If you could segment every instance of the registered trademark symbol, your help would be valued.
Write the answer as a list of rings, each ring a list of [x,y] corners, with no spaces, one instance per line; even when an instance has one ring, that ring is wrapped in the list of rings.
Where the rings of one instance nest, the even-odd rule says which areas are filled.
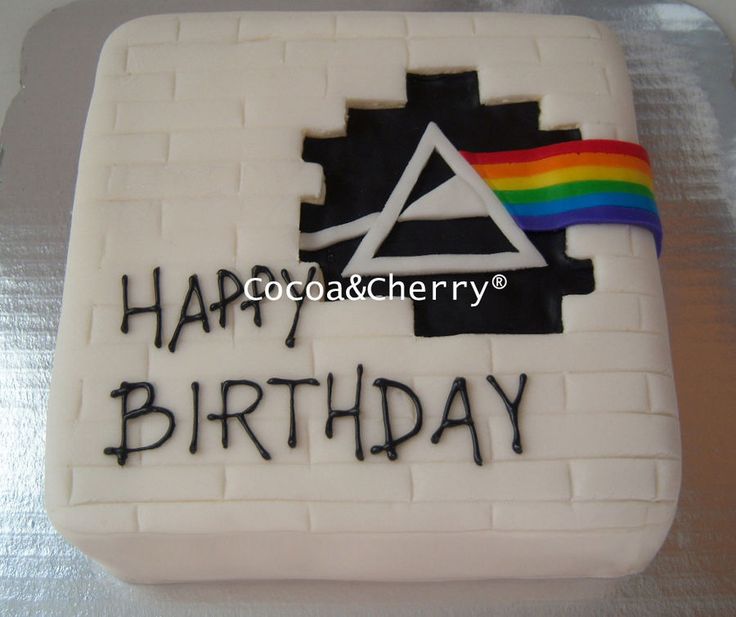
[[[492,279],[492,284],[495,289],[500,290],[505,288],[507,284],[507,279],[504,275],[500,274],[496,274]]]

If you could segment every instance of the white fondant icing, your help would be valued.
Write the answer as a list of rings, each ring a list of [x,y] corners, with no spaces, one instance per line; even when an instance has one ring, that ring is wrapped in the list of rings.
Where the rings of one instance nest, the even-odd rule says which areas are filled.
[[[283,345],[295,304],[287,300],[262,306],[263,327],[254,327],[252,313],[231,305],[224,330],[211,311],[209,335],[196,324],[186,328],[176,354],[153,346],[154,316],[135,316],[128,335],[120,333],[122,273],[130,274],[132,303],[142,305],[152,302],[151,270],[160,265],[165,343],[171,335],[190,274],[198,273],[207,304],[217,300],[216,270],[227,267],[245,278],[257,263],[303,275],[309,264],[298,263],[299,202],[321,199],[320,168],[300,163],[302,136],[343,135],[347,105],[398,106],[406,99],[402,71],[478,70],[483,101],[540,97],[544,126],[579,125],[583,136],[637,140],[624,57],[608,29],[586,19],[486,13],[358,15],[250,13],[146,17],[116,29],[102,50],[82,148],[48,420],[46,502],[52,522],[68,539],[122,578],[144,582],[254,578],[425,580],[496,577],[611,576],[642,570],[662,543],[674,514],[680,479],[677,408],[654,245],[650,232],[625,226],[578,226],[567,231],[568,255],[595,261],[596,292],[563,300],[563,335],[477,335],[416,339],[410,302],[304,304],[295,349]],[[131,455],[123,469],[102,448],[120,443],[120,402],[109,395],[123,380],[155,383],[157,403],[176,412],[176,432],[163,448]],[[384,440],[377,376],[397,379],[414,388],[424,403],[425,425],[417,437],[401,445],[397,462],[368,452]],[[220,382],[242,377],[264,386],[264,399],[248,420],[274,458],[264,462],[236,420],[231,422],[229,449],[220,446],[220,423],[205,418],[220,409]],[[479,469],[471,461],[467,429],[447,430],[439,445],[429,443],[454,376],[465,375],[485,465]],[[334,405],[343,409],[353,404],[357,362],[365,363],[361,412],[367,461],[355,461],[351,420],[336,420],[333,440],[325,438],[327,371],[335,374]],[[530,375],[519,418],[525,454],[510,450],[511,429],[503,403],[484,379],[490,373],[512,395],[522,370]],[[288,448],[288,391],[264,384],[272,376],[318,378],[322,386],[304,386],[297,392],[297,448]],[[158,436],[164,425],[149,416],[130,422],[131,446]],[[192,380],[200,381],[200,450],[190,455]],[[411,427],[412,408],[402,396],[390,398],[397,433]],[[244,392],[233,394],[232,409],[243,409],[249,401]],[[431,198],[421,205],[422,217],[438,211]]]
[[[309,251],[322,249],[337,243],[364,235],[370,228],[379,216],[377,213],[372,213],[353,221],[316,232],[302,232],[300,235],[300,249]]]

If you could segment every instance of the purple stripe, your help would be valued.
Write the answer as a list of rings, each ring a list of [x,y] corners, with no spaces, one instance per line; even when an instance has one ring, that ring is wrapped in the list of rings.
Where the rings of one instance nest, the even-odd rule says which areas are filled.
[[[657,214],[642,209],[617,206],[600,206],[540,216],[513,216],[521,228],[527,231],[551,231],[565,228],[571,225],[582,224],[625,224],[641,226],[651,231],[654,235],[658,256],[661,252],[662,244],[662,230],[660,221]]]

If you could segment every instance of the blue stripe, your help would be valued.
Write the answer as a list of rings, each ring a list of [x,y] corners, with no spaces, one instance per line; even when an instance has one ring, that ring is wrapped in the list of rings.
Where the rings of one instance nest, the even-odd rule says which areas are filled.
[[[525,231],[551,231],[565,228],[572,225],[583,224],[626,224],[644,227],[653,233],[655,239],[658,255],[661,251],[662,245],[662,232],[661,223],[657,213],[635,208],[611,206],[585,208],[540,216],[533,215],[523,216],[513,216],[518,225]]]
[[[593,207],[623,207],[640,209],[657,214],[656,203],[649,197],[635,194],[618,192],[616,193],[597,193],[574,196],[552,201],[542,202],[532,202],[524,204],[504,204],[509,212],[514,216],[541,216],[561,213]]]

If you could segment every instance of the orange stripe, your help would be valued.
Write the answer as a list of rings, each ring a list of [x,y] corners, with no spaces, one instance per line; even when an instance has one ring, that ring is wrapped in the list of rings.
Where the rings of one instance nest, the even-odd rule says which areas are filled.
[[[598,166],[634,169],[650,176],[652,170],[646,162],[638,158],[626,155],[599,153],[582,153],[580,154],[568,154],[558,155],[541,160],[521,163],[478,164],[473,166],[477,173],[485,179],[492,179],[508,177],[518,177],[529,176],[568,168],[576,166]]]

